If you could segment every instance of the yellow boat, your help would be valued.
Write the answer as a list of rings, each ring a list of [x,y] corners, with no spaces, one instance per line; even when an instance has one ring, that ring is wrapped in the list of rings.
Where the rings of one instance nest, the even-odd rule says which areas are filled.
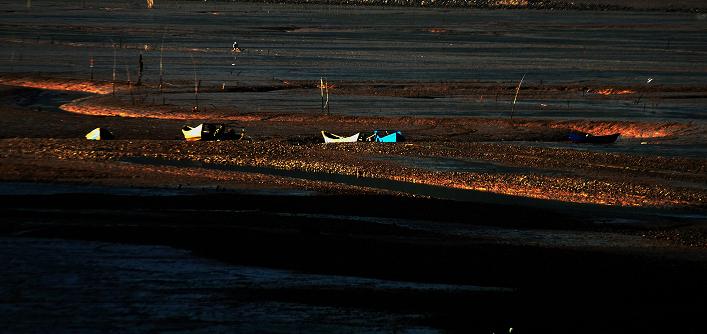
[[[85,139],[92,140],[107,140],[114,139],[115,137],[111,132],[106,129],[102,128],[97,128],[85,135]]]
[[[186,125],[182,128],[182,132],[184,136],[187,141],[198,141],[202,139],[202,133],[203,125],[205,124],[199,124],[199,125],[195,127],[191,127],[187,125]]]

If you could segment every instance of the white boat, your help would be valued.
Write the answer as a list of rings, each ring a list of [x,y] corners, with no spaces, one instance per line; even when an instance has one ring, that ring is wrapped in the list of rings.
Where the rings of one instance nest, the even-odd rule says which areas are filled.
[[[357,133],[353,135],[348,137],[344,137],[324,131],[321,131],[322,135],[324,139],[325,143],[344,143],[357,142],[360,135],[360,133]]]

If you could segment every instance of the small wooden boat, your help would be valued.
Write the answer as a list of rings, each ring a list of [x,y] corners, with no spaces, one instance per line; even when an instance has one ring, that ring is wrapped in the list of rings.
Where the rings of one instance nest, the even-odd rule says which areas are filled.
[[[115,136],[108,130],[104,128],[97,128],[85,135],[85,139],[92,140],[110,140],[115,138]]]
[[[227,129],[226,124],[204,123],[194,127],[184,125],[182,132],[187,141],[193,141],[224,140],[233,140],[242,139],[244,133],[241,133],[241,138],[238,137],[233,129]]]
[[[191,126],[186,125],[182,128],[182,132],[184,136],[187,141],[196,141],[201,140],[202,136],[202,134],[203,124],[199,124],[198,126],[194,127],[189,127]]]
[[[344,137],[324,131],[321,131],[322,135],[324,139],[325,143],[338,143],[357,142],[359,138],[360,134],[361,133],[357,133],[353,135],[348,137]]]
[[[613,143],[617,140],[621,133],[617,133],[609,135],[599,136],[595,136],[590,134],[570,133],[567,138],[574,143],[583,143],[602,144],[606,144]]]

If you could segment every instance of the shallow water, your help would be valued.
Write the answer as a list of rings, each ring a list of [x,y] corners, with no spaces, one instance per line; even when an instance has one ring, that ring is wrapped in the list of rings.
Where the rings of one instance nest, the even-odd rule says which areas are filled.
[[[60,105],[85,97],[92,95],[85,93],[43,89],[23,88],[13,89],[15,88],[9,88],[4,93],[9,95],[15,105],[22,107],[33,109],[39,111],[60,111]]]
[[[196,187],[180,187],[179,189],[169,188],[145,188],[86,185],[51,183],[9,182],[0,182],[0,196],[52,195],[69,194],[104,194],[124,196],[169,196],[192,195],[205,193],[227,193],[257,195],[305,196],[309,196],[316,195],[316,192],[304,190],[279,188],[265,189],[223,189],[220,184],[208,185],[203,184]]]
[[[636,235],[607,232],[561,230],[517,228],[507,228],[484,225],[484,222],[475,222],[475,225],[468,224],[442,223],[431,221],[421,221],[392,218],[325,214],[293,214],[282,213],[278,215],[322,218],[335,220],[341,219],[401,227],[412,230],[429,232],[457,237],[461,236],[483,242],[495,244],[530,245],[545,247],[577,247],[581,248],[602,247],[636,247],[653,248],[666,246],[652,240]],[[637,226],[644,224],[640,221],[625,219],[617,219],[609,222],[603,221],[596,223],[609,224],[621,224]]]
[[[691,99],[687,101],[662,101],[657,104],[649,102],[646,106],[626,100],[600,99],[584,96],[579,92],[570,92],[560,100],[550,97],[546,99],[525,99],[520,95],[514,115],[520,117],[529,117],[567,119],[582,119],[586,118],[616,120],[671,120],[676,121],[688,119],[703,121],[707,118],[707,99]],[[336,90],[331,90],[330,106],[332,113],[359,116],[414,116],[437,117],[465,117],[472,116],[495,117],[510,117],[512,104],[512,96],[506,95],[496,101],[493,95],[435,97],[427,98],[384,96],[362,96],[336,95]],[[277,91],[254,93],[201,93],[199,99],[199,103],[203,108],[234,106],[241,112],[279,112],[316,114],[320,112],[319,90],[282,90]],[[165,95],[166,101],[171,104],[191,107],[195,102],[193,93],[171,93]],[[160,101],[161,97],[154,93],[149,99]]]
[[[418,324],[424,316],[411,312],[389,311],[373,308],[307,303],[288,300],[286,293],[310,290],[314,293],[349,290],[412,293],[507,293],[510,289],[477,286],[415,283],[332,275],[320,275],[248,266],[230,265],[193,256],[190,252],[165,246],[131,245],[102,242],[0,237],[0,260],[8,264],[0,278],[0,322],[11,332],[52,332],[56,333],[121,331],[136,332],[171,330],[208,333],[216,331],[257,332],[289,332],[300,329],[310,332],[388,332],[402,330],[406,332],[437,333],[435,328]]]
[[[702,143],[698,144],[655,143],[649,139],[644,141],[638,140],[625,140],[619,139],[616,143],[595,145],[591,144],[578,144],[567,142],[514,142],[521,145],[554,148],[558,148],[585,151],[593,151],[619,153],[642,155],[656,155],[670,157],[685,157],[699,159],[704,159],[707,155],[707,148]],[[645,145],[640,143],[645,141]]]

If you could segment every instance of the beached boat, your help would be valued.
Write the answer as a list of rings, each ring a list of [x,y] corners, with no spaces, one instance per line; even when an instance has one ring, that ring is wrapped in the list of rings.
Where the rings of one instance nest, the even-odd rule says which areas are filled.
[[[104,128],[97,128],[85,135],[85,139],[92,140],[110,140],[115,138],[115,136],[108,130]]]
[[[233,129],[227,129],[226,124],[204,123],[194,127],[186,125],[182,128],[182,133],[187,141],[192,141],[225,140],[233,140],[242,139],[243,133],[238,137]]]
[[[338,143],[357,142],[359,138],[360,134],[361,133],[357,133],[353,135],[348,137],[344,137],[331,133],[325,131],[321,131],[322,135],[324,139],[325,143]]]
[[[617,133],[609,135],[600,136],[596,136],[589,134],[570,133],[567,138],[574,143],[583,143],[602,144],[606,144],[613,143],[617,140],[621,133]]]
[[[374,130],[375,142],[400,142],[405,140],[404,136],[402,135],[401,131],[395,130]]]
[[[186,125],[182,128],[182,132],[184,136],[187,141],[196,141],[201,140],[203,124],[193,127]]]

